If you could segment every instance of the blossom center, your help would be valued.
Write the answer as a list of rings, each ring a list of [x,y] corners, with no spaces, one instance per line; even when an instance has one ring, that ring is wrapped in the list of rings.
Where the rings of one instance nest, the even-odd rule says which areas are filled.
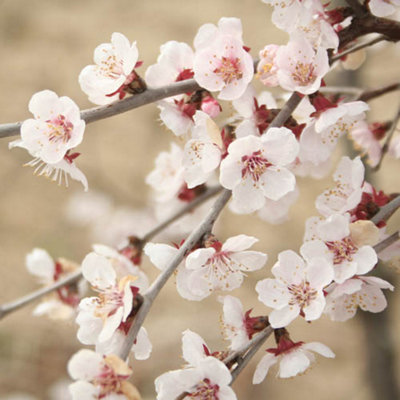
[[[243,179],[249,176],[254,180],[252,181],[258,182],[260,178],[265,172],[272,164],[266,159],[261,156],[261,151],[256,151],[258,152],[253,152],[253,154],[249,156],[243,156],[242,159],[243,166],[242,171],[242,177]]]
[[[311,287],[310,282],[304,281],[299,284],[293,284],[288,287],[288,290],[292,296],[292,298],[289,303],[291,305],[297,304],[301,309],[301,310],[305,307],[309,306],[312,301],[317,297],[317,291]]]
[[[243,74],[240,65],[241,61],[239,58],[227,57],[223,56],[220,60],[220,64],[218,68],[216,68],[213,72],[221,77],[225,84],[229,84],[233,82],[242,78]]]
[[[294,73],[293,71],[292,76],[295,82],[302,86],[305,86],[315,81],[316,78],[314,65],[311,63],[307,63],[297,62],[295,68]]]
[[[124,296],[124,292],[117,289],[117,287],[113,287],[103,290],[96,289],[99,293],[98,302],[95,315],[101,318],[106,318],[116,313],[117,309],[124,305],[123,300]]]
[[[104,365],[100,374],[94,379],[93,383],[100,388],[99,398],[102,398],[111,393],[122,394],[121,386],[122,380],[125,380],[125,377],[118,376],[112,368],[108,365]]]
[[[210,380],[208,378],[204,378],[206,379],[202,380],[188,396],[195,400],[218,400],[219,398],[218,394],[219,390],[219,386],[216,384],[212,384]]]
[[[49,141],[54,142],[61,142],[65,143],[69,141],[72,135],[73,125],[70,121],[68,121],[64,115],[60,114],[52,119],[46,121],[49,129]]]
[[[113,79],[117,79],[123,74],[123,70],[122,66],[123,62],[122,60],[117,61],[115,54],[110,54],[107,58],[101,61],[99,68],[101,74],[106,77]]]
[[[354,244],[350,237],[346,237],[339,241],[334,241],[326,242],[328,249],[332,252],[334,256],[333,260],[334,264],[339,264],[345,261],[353,261],[353,255],[358,251],[358,247]]]

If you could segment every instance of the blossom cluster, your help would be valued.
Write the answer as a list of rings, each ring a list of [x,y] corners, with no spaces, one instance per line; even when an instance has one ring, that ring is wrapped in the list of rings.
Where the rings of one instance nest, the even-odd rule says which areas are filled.
[[[136,70],[142,65],[137,45],[120,33],[112,33],[111,43],[102,43],[94,51],[94,64],[86,66],[79,75],[80,86],[93,104],[105,106],[150,89],[165,88],[182,81],[194,80],[197,89],[160,100],[157,104],[162,122],[180,140],[156,157],[154,169],[147,175],[146,182],[151,188],[155,219],[162,221],[205,194],[211,187],[220,186],[231,193],[230,210],[237,214],[253,214],[274,225],[289,219],[290,208],[300,196],[298,177],[322,178],[329,173],[333,154],[342,136],[348,135],[376,167],[387,150],[398,159],[400,155],[399,137],[386,150],[380,141],[387,135],[390,124],[366,122],[367,103],[362,101],[348,101],[323,95],[324,77],[341,62],[332,65],[332,55],[340,55],[339,32],[351,24],[351,18],[341,8],[330,10],[318,0],[294,0],[278,2],[263,0],[273,7],[272,22],[290,36],[286,45],[267,44],[260,52],[256,66],[244,41],[241,21],[237,18],[221,18],[217,25],[207,24],[200,27],[191,45],[172,40],[162,45],[157,62],[147,68],[143,80]],[[342,157],[333,175],[334,185],[317,197],[315,204],[319,214],[306,220],[304,238],[298,252],[288,249],[281,250],[271,270],[273,277],[260,279],[255,287],[261,305],[273,310],[267,315],[251,316],[252,309],[245,310],[239,298],[226,294],[217,298],[222,304],[224,337],[229,343],[228,349],[212,352],[200,336],[187,329],[182,336],[184,367],[161,375],[154,381],[158,400],[172,400],[183,394],[196,399],[235,400],[236,395],[230,386],[233,381],[232,373],[240,362],[231,355],[243,356],[260,333],[269,327],[274,332],[276,347],[268,348],[255,369],[252,383],[261,384],[272,366],[278,365],[278,377],[288,378],[304,372],[315,359],[314,353],[333,359],[334,353],[321,342],[293,342],[287,329],[299,317],[310,323],[325,314],[333,321],[345,321],[353,317],[359,309],[375,313],[383,311],[387,305],[383,289],[394,290],[392,284],[375,275],[379,259],[386,260],[399,255],[398,242],[378,253],[376,245],[388,236],[385,218],[376,222],[373,217],[394,197],[377,190],[365,180],[362,158]],[[78,326],[77,337],[81,344],[95,346],[95,351],[82,349],[71,358],[67,369],[75,382],[69,386],[73,399],[140,399],[139,392],[127,380],[132,373],[124,349],[145,297],[153,288],[141,267],[143,255],[164,275],[181,255],[186,236],[210,209],[207,202],[181,219],[181,227],[175,229],[174,243],[155,243],[130,234],[128,244],[118,250],[98,243],[80,264],[83,280],[59,288],[35,309],[34,314],[47,314],[54,318],[75,318]],[[88,189],[86,177],[74,164],[79,154],[73,150],[82,142],[85,126],[84,116],[72,99],[44,90],[33,95],[28,108],[34,117],[21,123],[21,138],[10,143],[10,147],[24,147],[34,159],[26,164],[35,167],[35,172],[61,182],[70,176]],[[185,300],[200,301],[217,293],[234,291],[243,285],[248,274],[265,269],[269,256],[263,251],[253,249],[259,239],[242,233],[222,240],[211,227],[182,257],[175,274],[177,292]],[[46,285],[54,285],[69,272],[77,271],[80,266],[63,259],[54,261],[45,250],[35,249],[26,257],[27,268]],[[141,326],[130,351],[137,361],[150,358],[152,346],[145,328]],[[291,94],[299,99],[297,108],[279,127],[275,122],[283,107],[282,99]],[[393,13],[395,2],[372,0],[368,4],[368,11],[379,17]],[[267,88],[278,87],[285,93],[279,98],[267,90],[258,95],[252,82],[255,77]],[[106,201],[101,212],[85,209],[77,219],[98,220],[110,206]],[[88,284],[95,295],[84,298]]]

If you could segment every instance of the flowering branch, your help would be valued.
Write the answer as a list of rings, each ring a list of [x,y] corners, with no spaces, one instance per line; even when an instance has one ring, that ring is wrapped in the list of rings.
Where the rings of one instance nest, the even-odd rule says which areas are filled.
[[[64,286],[72,284],[78,281],[82,276],[82,272],[79,270],[67,277],[57,282],[53,285],[40,289],[9,303],[6,303],[0,306],[0,320],[8,314],[48,294]]]
[[[375,224],[377,224],[382,221],[387,221],[390,217],[400,206],[400,195],[396,197],[391,201],[380,209],[379,212],[370,220]]]
[[[399,108],[395,117],[393,120],[390,130],[386,138],[384,145],[383,145],[380,159],[378,163],[373,169],[373,171],[378,171],[382,163],[384,157],[387,152],[388,152],[390,143],[395,132],[396,132],[398,123],[399,123],[400,117],[400,108]]]
[[[231,197],[231,192],[228,190],[224,190],[218,198],[205,218],[200,224],[189,236],[178,252],[172,260],[170,264],[157,278],[143,296],[143,303],[139,310],[118,355],[121,359],[126,359],[136,338],[137,334],[153,303],[158,294],[185,256],[195,245],[202,237],[203,235],[211,229],[215,221],[222,210]]]
[[[42,288],[18,299],[0,306],[0,320],[8,314],[19,309],[28,304],[60,288],[77,282],[82,276],[82,272],[80,269],[64,279],[57,282],[50,286]],[[223,187],[219,186],[209,187],[206,192],[199,196],[180,210],[145,234],[140,240],[141,244],[143,245],[178,219],[221,191]]]
[[[143,93],[135,95],[109,105],[95,107],[81,111],[81,117],[86,123],[86,124],[117,115],[131,110],[163,99],[169,97],[188,92],[195,91],[200,88],[194,79],[189,79],[182,81],[176,82],[166,86],[154,89],[146,89]],[[0,124],[0,138],[8,137],[17,135],[19,133],[22,122],[18,122],[14,123]]]

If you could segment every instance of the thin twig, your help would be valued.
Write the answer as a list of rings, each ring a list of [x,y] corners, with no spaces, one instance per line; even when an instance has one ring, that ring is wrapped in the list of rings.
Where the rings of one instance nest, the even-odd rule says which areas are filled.
[[[269,326],[268,326],[265,328],[251,339],[251,340],[237,350],[233,352],[226,357],[222,360],[225,364],[229,364],[249,350],[252,346],[256,344],[260,339],[260,335],[262,335],[271,330],[270,334],[274,330]]]
[[[225,189],[220,195],[205,218],[189,236],[170,263],[168,267],[160,274],[145,293],[143,297],[143,303],[138,312],[118,355],[123,359],[127,358],[138,332],[144,321],[155,299],[162,288],[184,258],[188,252],[189,252],[208,230],[210,230],[221,211],[231,197],[231,192]]]
[[[377,225],[379,222],[383,221],[387,221],[392,214],[400,207],[400,195],[398,195],[398,196],[381,208],[377,214],[372,218],[371,219],[372,222]]]
[[[397,113],[394,119],[393,120],[389,133],[388,133],[384,144],[382,148],[381,155],[380,159],[378,163],[373,169],[373,171],[377,171],[379,170],[385,155],[389,150],[389,147],[394,134],[396,132],[398,123],[399,123],[400,117],[400,105],[397,111],[397,112]]]
[[[400,239],[400,231],[397,231],[385,239],[374,246],[374,250],[378,253],[384,250],[392,244],[396,242],[396,241]]]
[[[99,120],[123,113],[142,106],[148,104],[173,96],[180,94],[194,91],[200,89],[200,87],[194,79],[187,80],[176,82],[166,86],[154,89],[148,89],[142,93],[127,98],[109,105],[95,107],[81,111],[81,117],[87,124]],[[20,129],[22,122],[18,122],[14,123],[0,124],[0,138],[13,136],[19,134]]]
[[[357,100],[363,101],[366,102],[382,95],[389,93],[393,91],[400,90],[400,83],[395,83],[376,89],[372,89],[363,91],[358,97]]]
[[[245,368],[252,358],[268,338],[272,333],[275,330],[269,326],[264,331],[257,335],[256,339],[259,339],[255,343],[245,355],[238,360],[238,364],[236,368],[232,371],[232,379],[230,384],[232,384],[244,368]]]
[[[20,308],[64,286],[74,283],[82,277],[82,272],[80,270],[61,280],[56,282],[50,286],[42,288],[18,299],[0,306],[0,320],[8,314],[19,309]],[[204,202],[221,191],[223,187],[217,186],[211,187],[204,193],[167,219],[145,234],[141,240],[142,244],[146,243],[172,223]]]
[[[382,35],[367,42],[359,44],[349,48],[349,49],[345,50],[334,56],[330,59],[331,64],[332,63],[339,60],[343,57],[349,54],[353,53],[362,49],[373,45],[382,41],[387,40],[387,36]]]
[[[278,114],[269,125],[268,128],[279,127],[281,127],[287,120],[291,115],[302,99],[302,96],[297,93],[298,92],[293,92],[292,94]]]
[[[1,319],[8,314],[48,294],[64,286],[74,283],[79,280],[82,276],[81,270],[75,272],[69,276],[61,280],[50,286],[42,288],[18,299],[14,301],[7,303],[3,304],[0,308],[0,319]]]

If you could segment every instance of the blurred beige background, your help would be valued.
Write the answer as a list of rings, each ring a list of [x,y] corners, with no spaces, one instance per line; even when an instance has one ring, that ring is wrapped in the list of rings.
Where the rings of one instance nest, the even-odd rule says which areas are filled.
[[[80,89],[77,78],[81,69],[92,62],[93,50],[98,44],[109,41],[112,32],[118,31],[137,41],[141,59],[145,62],[138,72],[144,74],[145,68],[156,61],[160,45],[169,40],[185,41],[191,44],[199,26],[207,22],[215,23],[223,16],[242,17],[245,41],[254,56],[267,43],[284,43],[286,36],[274,28],[270,21],[270,9],[259,0],[147,1],[125,0],[1,0],[0,5],[0,123],[21,120],[30,116],[26,107],[32,94],[43,89],[53,89],[57,94],[70,96],[82,108],[92,107]],[[63,256],[80,262],[90,250],[91,242],[88,232],[68,222],[65,216],[65,206],[72,193],[81,191],[80,185],[72,181],[69,190],[33,175],[31,169],[21,167],[30,157],[23,149],[8,151],[8,138],[0,142],[0,303],[9,301],[39,287],[24,267],[25,255],[34,247],[44,247],[55,257]],[[90,189],[110,194],[115,206],[140,208],[146,205],[149,191],[144,184],[144,178],[153,167],[155,157],[161,150],[167,150],[173,135],[158,123],[158,110],[153,104],[144,108],[88,125],[78,164],[88,177]],[[336,360],[319,359],[313,368],[303,376],[288,380],[276,380],[273,373],[259,386],[250,384],[255,364],[262,356],[258,354],[233,386],[240,399],[306,399],[311,398],[328,400],[341,399],[368,400],[372,398],[365,375],[367,344],[364,340],[363,329],[358,318],[346,323],[333,323],[325,317],[311,324],[298,320],[290,329],[294,340],[320,341],[331,347],[336,354]],[[0,398],[15,392],[29,393],[39,399],[49,399],[49,386],[67,377],[65,365],[68,359],[80,346],[75,337],[75,322],[61,323],[31,316],[33,305],[0,320]],[[152,358],[134,364],[134,381],[146,400],[154,398],[153,380],[166,370],[179,368],[182,363],[180,343],[181,332],[189,328],[202,335],[213,349],[221,348],[219,319],[221,311],[215,296],[200,303],[180,300],[173,283],[169,283],[145,323],[154,346]],[[254,307],[254,315],[268,312],[257,300],[254,288],[256,281],[268,275],[278,252],[288,248],[297,250],[302,240],[305,219],[316,213],[313,204],[316,195],[331,184],[329,178],[324,181],[299,180],[301,193],[298,203],[291,211],[292,221],[279,226],[272,226],[253,217],[235,217],[227,211],[223,214],[220,229],[222,239],[241,233],[260,237],[257,248],[270,254],[267,269],[253,274],[246,280],[243,288],[233,293],[241,298],[247,308]],[[373,87],[399,80],[397,51],[391,46],[373,54],[370,62],[362,68],[361,74],[368,87]],[[386,160],[377,179],[380,188],[389,191],[400,191],[397,162]],[[372,102],[374,118],[392,118],[398,104],[397,94]],[[394,354],[399,353],[399,297],[396,293],[390,300],[390,332],[395,339]],[[152,278],[156,275],[155,269],[146,262],[144,267]],[[274,346],[271,338],[265,348]],[[132,234],[141,227],[132,226]],[[385,71],[380,65],[385,59]]]

